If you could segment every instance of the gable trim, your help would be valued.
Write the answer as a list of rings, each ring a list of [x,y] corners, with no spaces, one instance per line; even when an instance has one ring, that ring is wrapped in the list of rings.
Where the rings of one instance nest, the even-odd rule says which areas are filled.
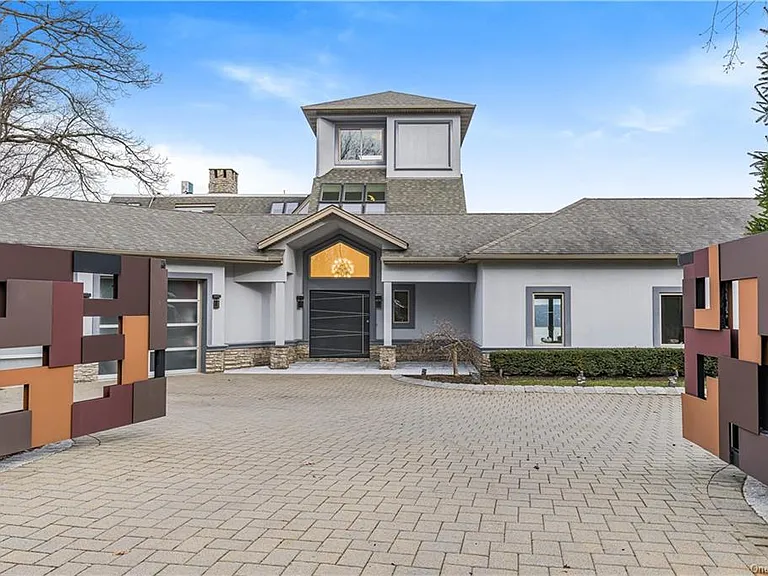
[[[408,248],[407,242],[368,222],[335,206],[329,206],[295,223],[260,241],[257,245],[258,249],[263,250],[321,221],[331,216],[335,216],[368,232],[375,236],[392,244],[403,250]]]

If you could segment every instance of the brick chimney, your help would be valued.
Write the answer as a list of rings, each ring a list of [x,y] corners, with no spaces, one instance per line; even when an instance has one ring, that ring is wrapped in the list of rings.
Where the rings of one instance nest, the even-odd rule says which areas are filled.
[[[208,194],[238,194],[238,174],[234,169],[228,168],[211,168],[209,171],[209,179]]]

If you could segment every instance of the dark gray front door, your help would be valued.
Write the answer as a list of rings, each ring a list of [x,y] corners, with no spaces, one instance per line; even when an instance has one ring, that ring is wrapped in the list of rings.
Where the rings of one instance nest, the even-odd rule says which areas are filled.
[[[369,353],[370,293],[366,291],[350,291],[310,290],[310,356],[316,358],[349,357],[367,357]]]

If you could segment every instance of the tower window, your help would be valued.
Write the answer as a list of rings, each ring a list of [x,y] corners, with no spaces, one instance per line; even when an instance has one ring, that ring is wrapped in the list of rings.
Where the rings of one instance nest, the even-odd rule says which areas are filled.
[[[349,212],[359,214],[380,214],[386,212],[386,184],[381,183],[365,184],[351,183],[349,184],[323,184],[321,189],[319,210],[331,205],[336,205]]]

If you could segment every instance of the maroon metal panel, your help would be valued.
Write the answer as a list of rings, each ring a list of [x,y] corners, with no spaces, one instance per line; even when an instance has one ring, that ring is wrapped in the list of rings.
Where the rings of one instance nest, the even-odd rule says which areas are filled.
[[[721,420],[732,423],[755,434],[759,433],[758,392],[758,364],[727,357],[720,357],[718,361],[719,396],[719,412]],[[727,453],[727,444],[726,451],[721,453]],[[726,444],[728,440],[726,436]]]
[[[109,335],[100,335],[86,336],[82,338],[82,356],[81,363],[86,363],[115,360],[122,360],[124,357],[124,335],[120,334],[113,334]]]
[[[84,300],[84,315],[89,317],[94,316],[119,316],[123,315],[121,300],[115,299],[97,299],[89,298]]]
[[[749,278],[757,278],[768,273],[768,235],[762,234],[761,235],[747,236],[738,240],[724,243],[720,245],[720,267],[721,281],[734,280]]]
[[[146,380],[133,383],[133,422],[136,423],[148,420],[162,417],[166,415],[166,378],[154,378]]]
[[[53,286],[50,281],[8,279],[6,286],[7,298],[6,317],[0,319],[0,348],[11,347],[36,346],[45,346],[51,344],[52,301]]]
[[[764,435],[756,435],[741,429],[739,436],[739,468],[750,475],[762,482],[768,484],[768,437]]]
[[[19,279],[56,281],[71,281],[73,277],[72,260],[72,251],[65,250],[8,244],[0,244],[0,281],[11,279]]]
[[[684,328],[685,353],[685,387],[688,394],[697,395],[697,355],[714,356],[730,356],[730,347],[731,331],[727,329],[718,331],[706,330],[699,330],[692,328]]]
[[[27,410],[18,411],[0,414],[0,456],[3,456],[27,450],[31,448],[31,411]]]
[[[132,423],[133,405],[133,394],[132,385],[115,385],[104,388],[104,398],[76,402],[72,406],[72,438],[86,435],[127,425]]]
[[[683,266],[683,277],[684,279],[691,278],[695,278],[695,267],[693,263]]]
[[[694,328],[694,323],[695,298],[696,286],[696,281],[694,277],[683,279],[683,328]],[[692,270],[692,266],[687,267]]]
[[[83,299],[83,287],[82,283],[64,282],[53,282],[52,336],[48,356],[48,366],[53,367],[59,367],[80,364],[82,355]]]
[[[150,264],[149,311],[149,348],[152,350],[161,350],[166,348],[167,344],[167,271],[164,260],[156,259],[152,258]]]
[[[117,280],[118,284],[117,296],[121,304],[121,315],[149,315],[150,270],[148,257],[122,256],[122,270]]]
[[[693,267],[694,277],[709,277],[709,252],[707,247],[694,252],[694,258]]]

